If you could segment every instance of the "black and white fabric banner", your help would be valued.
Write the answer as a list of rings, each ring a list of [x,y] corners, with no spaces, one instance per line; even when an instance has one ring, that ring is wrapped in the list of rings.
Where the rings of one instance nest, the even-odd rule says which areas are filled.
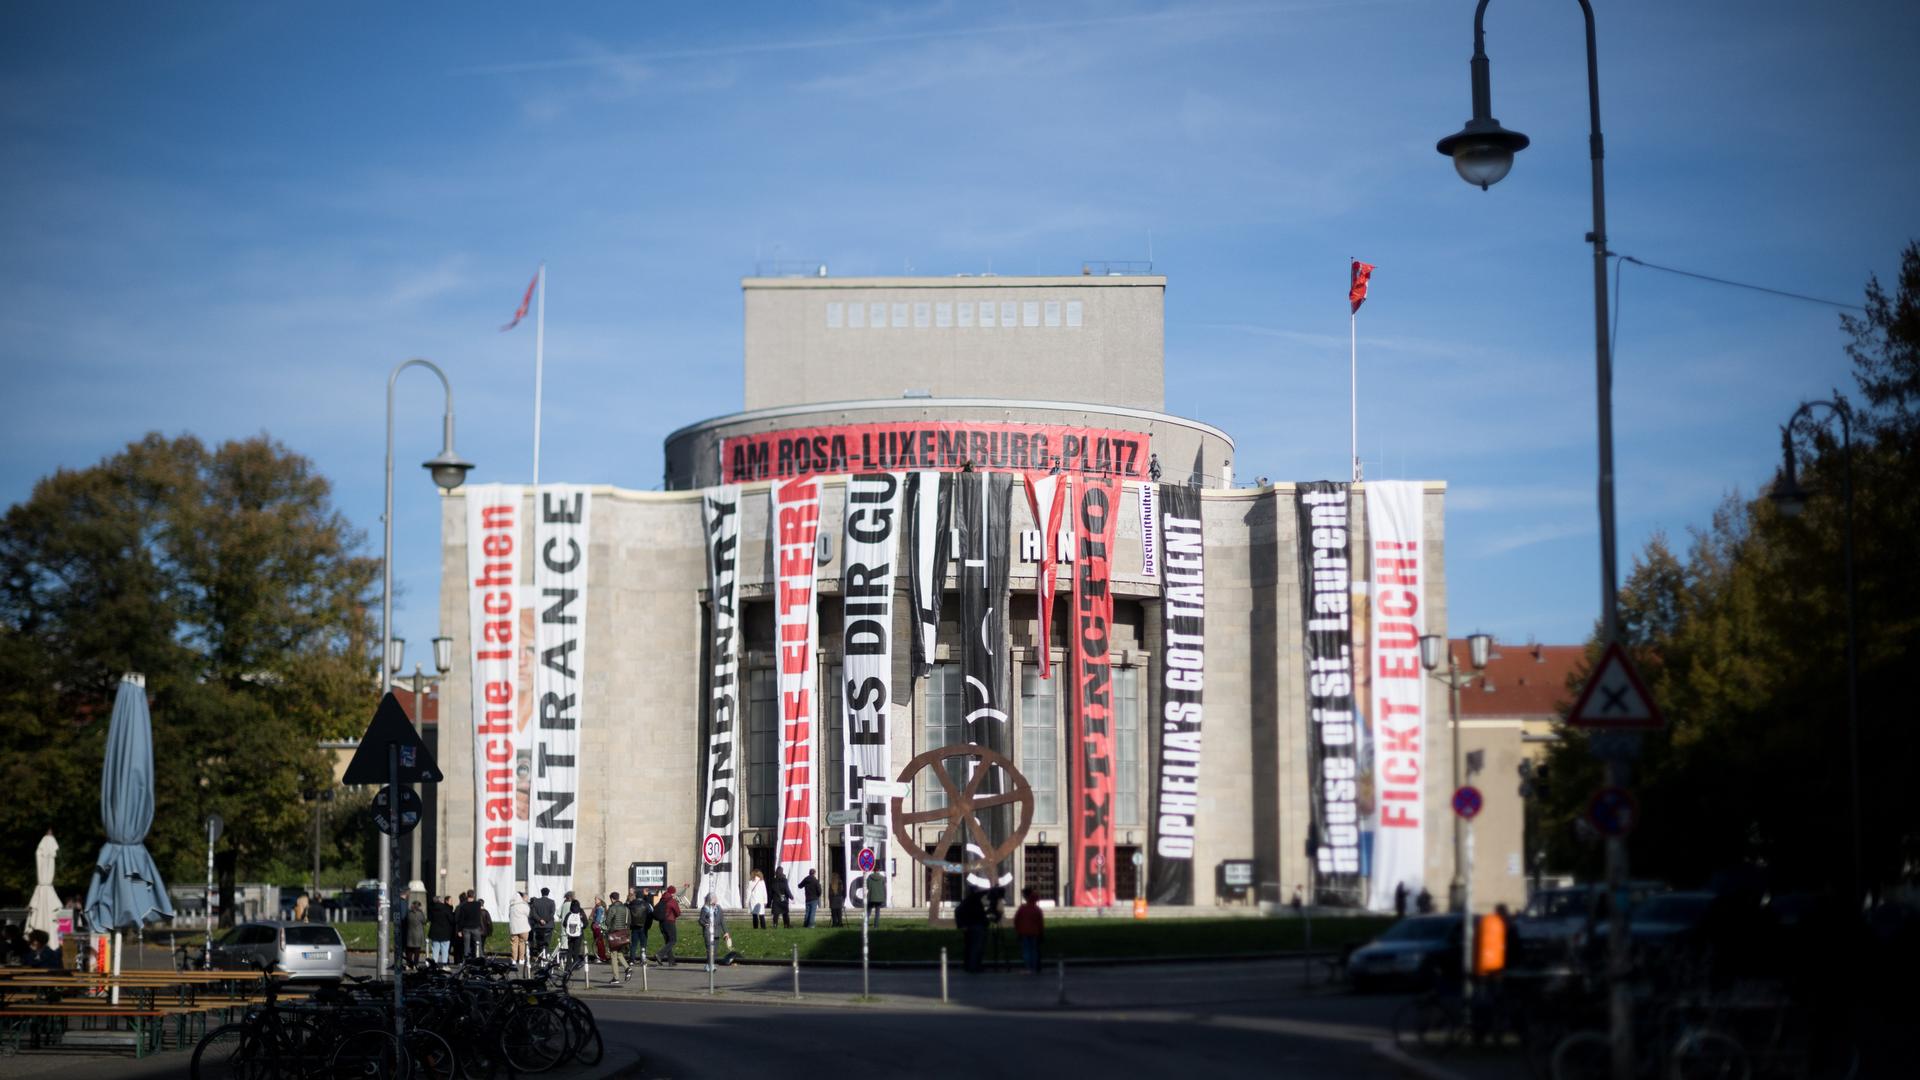
[[[915,679],[930,675],[937,652],[937,638],[940,609],[949,559],[950,505],[949,490],[952,481],[939,471],[925,470],[906,474],[906,506],[909,554],[908,563],[912,609],[912,672]]]
[[[889,868],[890,796],[869,790],[868,781],[891,781],[891,719],[894,620],[893,594],[906,473],[851,474],[847,482],[844,519],[845,533],[842,582],[843,618],[842,759],[845,776],[845,809],[861,812],[859,828],[846,827],[844,866],[850,868],[845,902],[850,909],[865,910],[867,898],[866,875],[857,871],[861,848],[872,848],[877,868]]]
[[[1309,847],[1313,858],[1313,903],[1354,908],[1364,902],[1359,809],[1360,767],[1354,695],[1355,675],[1350,604],[1351,557],[1349,539],[1350,497],[1347,483],[1323,481],[1298,485],[1296,507],[1300,580],[1302,585],[1308,719],[1310,787]]]
[[[579,757],[587,654],[588,558],[592,503],[588,488],[557,483],[537,488],[535,531],[536,642],[539,659],[533,678],[536,710],[532,761],[528,890],[535,897],[543,887],[557,897],[572,891],[576,830],[579,813]]]
[[[1159,532],[1161,543],[1163,645],[1160,658],[1161,702],[1159,758],[1154,807],[1154,840],[1150,858],[1148,894],[1153,904],[1192,905],[1202,740],[1205,643],[1204,532],[1200,491],[1192,486],[1166,484],[1158,486]],[[1142,485],[1143,497],[1154,488]]]
[[[723,855],[719,863],[706,869],[700,895],[711,893],[726,907],[740,906],[743,850],[739,843],[743,794],[744,761],[740,731],[744,716],[740,658],[740,624],[738,614],[740,499],[739,484],[707,489],[703,501],[710,613],[707,659],[709,701],[704,779],[705,790],[699,829],[703,854],[707,836],[717,836]]]
[[[956,474],[955,557],[959,564],[961,651],[963,677],[962,708],[966,741],[1011,756],[1010,669],[1006,639],[1006,610],[1009,600],[1011,473],[973,473]],[[1001,805],[982,813],[984,829],[993,843],[1001,843],[1011,830],[1011,806]],[[1012,884],[1011,860],[998,866],[992,880],[970,873],[968,883],[981,889]],[[978,794],[987,795],[1008,791],[1009,778],[989,775],[977,787]],[[969,859],[985,853],[968,851]]]

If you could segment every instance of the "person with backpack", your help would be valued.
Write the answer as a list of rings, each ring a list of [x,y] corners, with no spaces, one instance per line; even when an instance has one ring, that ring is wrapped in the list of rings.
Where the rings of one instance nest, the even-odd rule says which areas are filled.
[[[661,924],[663,937],[662,964],[669,967],[674,966],[675,962],[674,956],[677,944],[677,923],[681,913],[674,886],[667,886],[661,904],[656,906],[655,913]]]
[[[630,894],[628,906],[632,932],[627,951],[630,964],[646,955],[649,931],[653,920],[653,912],[651,899],[644,890],[634,889]]]
[[[569,899],[569,905],[564,918],[563,931],[566,939],[568,955],[576,961],[584,959],[586,955],[583,944],[583,937],[586,927],[586,915],[577,898]]]
[[[776,865],[769,880],[768,889],[770,904],[769,926],[784,924],[785,928],[791,928],[789,908],[792,892],[788,879],[783,867]]]

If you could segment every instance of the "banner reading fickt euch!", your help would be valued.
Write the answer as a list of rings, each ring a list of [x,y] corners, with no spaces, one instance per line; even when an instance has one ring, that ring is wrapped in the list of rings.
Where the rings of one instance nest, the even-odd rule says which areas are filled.
[[[703,505],[710,613],[707,663],[709,705],[705,765],[705,789],[699,836],[719,835],[724,853],[721,863],[707,868],[700,895],[712,894],[726,907],[741,905],[742,850],[739,844],[744,759],[741,750],[741,725],[743,717],[743,688],[740,677],[740,626],[738,617],[740,486],[729,485],[705,491]],[[699,859],[692,865],[704,865],[704,852],[698,852]]]
[[[1424,632],[1423,488],[1418,482],[1368,482],[1365,491],[1373,586],[1371,670],[1373,688],[1374,778],[1378,820],[1368,904],[1375,911],[1393,910],[1395,889],[1404,884],[1409,894],[1418,894],[1424,883],[1425,774],[1426,770],[1425,675],[1420,661],[1419,641]]]
[[[1005,638],[1009,584],[1011,473],[958,473],[953,479],[957,496],[953,530],[960,589],[960,650],[963,676],[962,709],[965,741],[1011,757],[1010,669]],[[1002,843],[1011,830],[1011,805],[988,808],[980,813],[985,832],[995,845]],[[1011,860],[996,867],[991,882],[986,875],[968,874],[968,883],[979,888],[1011,885]],[[974,789],[983,796],[1008,791],[1009,778],[989,773]],[[969,849],[968,858],[980,857],[984,852]]]
[[[1073,844],[1071,891],[1074,906],[1106,906],[1113,901],[1113,804],[1115,796],[1115,766],[1112,741],[1113,703],[1110,650],[1113,603],[1110,587],[1112,553],[1120,504],[1120,484],[1111,478],[1087,476],[1074,483],[1073,526],[1077,540],[1070,633],[1074,730],[1069,749],[1069,766]]]
[[[818,624],[815,597],[816,560],[820,519],[820,480],[805,478],[775,484],[771,491],[770,537],[776,581],[775,609],[777,690],[780,709],[779,745],[781,809],[775,859],[794,883],[816,869],[813,746],[818,703],[815,691]]]
[[[1204,535],[1200,489],[1169,484],[1158,486],[1158,532],[1163,543],[1162,620],[1164,643],[1159,668],[1161,677],[1160,764],[1156,779],[1153,847],[1149,867],[1149,895],[1152,903],[1186,905],[1193,903],[1193,872],[1200,786],[1205,648]],[[1143,495],[1154,487],[1143,485]]]
[[[534,676],[535,714],[529,837],[528,894],[537,897],[543,887],[559,898],[572,891],[576,831],[580,810],[578,757],[583,719],[584,681],[587,659],[588,558],[592,503],[588,488],[561,484],[536,488],[534,564],[538,661]]]
[[[465,490],[471,704],[474,739],[474,883],[478,897],[495,920],[504,920],[515,891],[516,762],[518,757],[518,636],[522,626],[519,608],[523,490],[519,485],[474,485]]]
[[[843,614],[842,759],[845,771],[845,809],[860,811],[860,828],[845,830],[845,866],[855,869],[847,874],[846,906],[858,912],[866,908],[866,875],[857,871],[859,850],[870,846],[883,873],[889,868],[890,797],[869,791],[868,781],[890,781],[894,634],[893,586],[899,535],[904,531],[903,506],[906,473],[880,473],[849,476],[846,491],[842,582]]]
[[[1349,486],[1344,483],[1321,481],[1297,486],[1296,518],[1305,633],[1308,724],[1310,739],[1310,843],[1313,847],[1313,903],[1351,908],[1362,903],[1359,728],[1355,712],[1355,658],[1352,646],[1351,579],[1349,556]]]

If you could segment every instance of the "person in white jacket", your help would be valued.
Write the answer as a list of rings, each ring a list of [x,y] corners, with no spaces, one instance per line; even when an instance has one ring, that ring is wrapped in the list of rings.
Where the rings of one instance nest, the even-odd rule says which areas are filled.
[[[751,875],[746,897],[746,904],[752,918],[752,924],[755,929],[766,929],[766,913],[768,902],[767,887],[761,871],[755,869]]]
[[[523,893],[516,893],[508,908],[508,914],[511,948],[511,960],[516,965],[525,965],[528,961],[528,937],[531,928],[530,911],[530,904]]]

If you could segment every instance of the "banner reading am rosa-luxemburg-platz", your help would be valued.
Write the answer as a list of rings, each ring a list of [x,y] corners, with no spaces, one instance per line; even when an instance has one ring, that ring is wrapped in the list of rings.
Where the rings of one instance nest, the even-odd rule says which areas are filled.
[[[1149,435],[1124,430],[1010,422],[926,422],[864,423],[794,429],[724,438],[721,450],[724,480],[730,483],[794,477],[909,470],[972,471],[989,470],[1082,473],[1132,480],[1146,480],[1150,452]]]

